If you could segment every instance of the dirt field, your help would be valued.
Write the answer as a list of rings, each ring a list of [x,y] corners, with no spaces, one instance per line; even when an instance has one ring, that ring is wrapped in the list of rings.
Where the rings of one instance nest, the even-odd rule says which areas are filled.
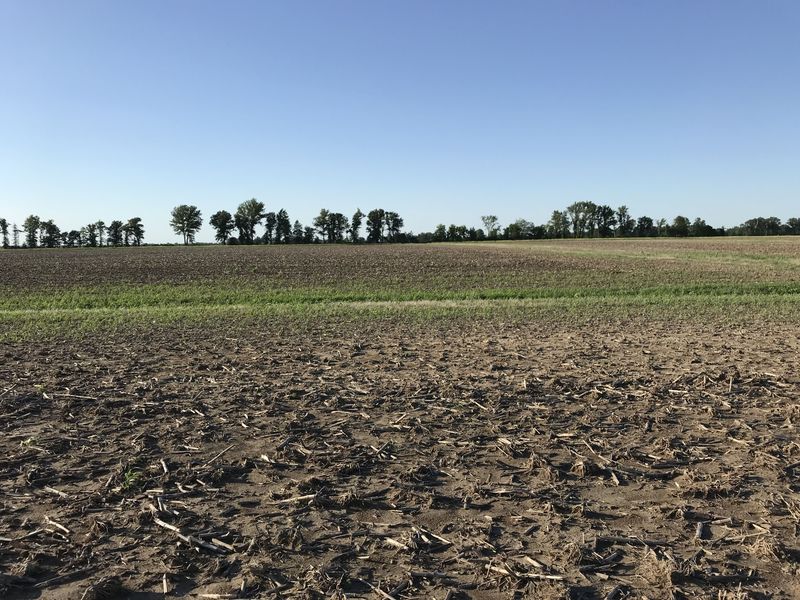
[[[51,336],[46,331],[0,346],[0,597],[74,599],[183,597],[230,598],[601,598],[693,599],[799,598],[800,451],[795,421],[799,418],[798,321],[675,320],[643,316],[624,321],[612,311],[579,320],[490,317],[411,320],[389,316],[174,325]],[[794,245],[771,263],[780,274],[764,281],[795,282]],[[742,279],[757,260],[740,251]],[[552,260],[578,261],[570,245]],[[627,265],[605,258],[610,273]],[[720,265],[720,257],[704,246],[703,255]],[[48,259],[20,253],[13,261]],[[736,260],[725,260],[722,271],[732,273]],[[632,258],[636,273],[647,269]]]
[[[614,286],[636,287],[669,284],[708,283],[740,283],[745,275],[750,282],[781,281],[800,273],[800,243],[796,237],[772,237],[768,238],[726,238],[615,240],[557,240],[553,241],[371,246],[333,245],[207,247],[89,248],[7,252],[0,261],[0,290],[50,290],[126,284],[165,284],[233,283],[259,289],[278,287],[286,289],[333,287],[337,289],[444,290],[485,289],[495,287],[516,287],[520,288]]]

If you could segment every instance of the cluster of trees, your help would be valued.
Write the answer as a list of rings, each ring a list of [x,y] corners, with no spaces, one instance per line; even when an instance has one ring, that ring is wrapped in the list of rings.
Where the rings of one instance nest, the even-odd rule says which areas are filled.
[[[615,209],[607,205],[598,205],[591,202],[583,201],[574,203],[564,209],[554,211],[547,223],[537,225],[524,219],[519,219],[502,228],[496,216],[490,215],[482,217],[484,229],[469,228],[462,226],[440,224],[433,232],[416,235],[416,241],[424,242],[435,241],[472,241],[504,239],[508,240],[531,239],[633,237],[702,237],[732,235],[800,235],[800,218],[790,218],[784,223],[777,217],[755,218],[733,228],[713,227],[701,218],[690,219],[679,214],[671,222],[664,218],[654,219],[648,216],[633,217],[626,205]]]
[[[20,229],[15,222],[10,226],[6,218],[0,218],[0,236],[3,248],[36,247],[54,248],[58,247],[105,246],[140,246],[144,238],[144,229],[141,218],[135,217],[125,221],[113,220],[107,226],[103,220],[86,225],[79,230],[61,230],[52,219],[44,220],[34,214],[25,219]]]
[[[341,213],[323,209],[308,227],[296,220],[292,223],[286,209],[268,213],[263,202],[251,199],[240,204],[233,214],[225,210],[217,211],[209,220],[218,242],[224,244],[252,244],[368,242],[377,243],[543,239],[547,238],[674,237],[733,235],[800,235],[800,218],[789,218],[785,223],[776,217],[756,217],[732,228],[714,227],[701,218],[690,219],[680,214],[670,221],[643,216],[634,219],[626,205],[615,208],[586,201],[576,202],[563,209],[554,211],[547,223],[537,225],[525,219],[519,219],[503,227],[495,215],[482,216],[482,228],[439,224],[434,231],[417,234],[403,232],[404,222],[398,213],[378,208],[365,214],[359,209],[349,218]],[[52,220],[43,220],[31,214],[19,228],[0,217],[0,236],[3,248],[20,247],[140,246],[145,236],[141,218],[135,217],[125,222],[116,219],[107,225],[102,221],[89,224],[79,230],[62,231]],[[172,210],[170,225],[186,244],[192,244],[203,224],[202,212],[194,205],[179,205]]]
[[[356,243],[364,241],[374,243],[408,241],[402,231],[404,222],[397,212],[375,209],[366,214],[359,209],[349,218],[343,214],[323,209],[313,221],[313,226],[304,226],[298,219],[292,223],[286,210],[282,208],[276,212],[267,212],[264,203],[253,198],[240,204],[233,215],[224,209],[215,213],[209,218],[209,224],[214,228],[216,241],[223,244],[247,244],[314,243],[320,241],[324,243],[334,243],[348,241]],[[175,233],[182,236],[184,244],[192,244],[203,223],[201,211],[195,205],[179,205],[172,210],[170,224]],[[361,237],[361,226],[365,224],[366,238]],[[260,236],[258,228],[263,226],[263,232]]]
[[[800,235],[800,218],[790,218],[783,224],[779,218],[773,217],[757,217],[746,221],[742,224],[729,230],[728,233],[732,235],[751,235],[755,236],[776,235]]]

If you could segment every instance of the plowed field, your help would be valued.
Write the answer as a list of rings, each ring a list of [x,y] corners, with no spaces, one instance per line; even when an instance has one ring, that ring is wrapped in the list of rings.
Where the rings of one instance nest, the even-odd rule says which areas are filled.
[[[667,240],[385,247],[162,248],[0,252],[0,429],[0,598],[420,598],[795,598],[800,596],[800,472],[797,290],[800,240]]]

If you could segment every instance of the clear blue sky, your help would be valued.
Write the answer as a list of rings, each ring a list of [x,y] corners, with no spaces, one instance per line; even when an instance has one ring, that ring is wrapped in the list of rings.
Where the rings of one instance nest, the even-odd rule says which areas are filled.
[[[55,0],[0,0],[0,216],[20,222],[31,212],[71,230],[96,219],[143,217],[148,241],[180,241],[168,228],[169,210],[178,203],[198,204],[205,218],[253,196],[307,224],[322,206],[349,214],[378,206],[399,211],[413,231],[430,230],[440,221],[478,225],[481,214],[495,213],[504,224],[521,216],[542,224],[552,211],[579,199],[630,207],[634,215],[703,217],[715,225],[733,225],[755,215],[800,216],[800,1],[557,1],[321,0],[317,1]],[[198,240],[212,239],[207,225]]]

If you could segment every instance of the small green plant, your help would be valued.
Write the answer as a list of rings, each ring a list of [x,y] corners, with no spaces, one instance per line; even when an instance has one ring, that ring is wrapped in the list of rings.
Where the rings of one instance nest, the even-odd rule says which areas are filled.
[[[134,487],[138,483],[141,478],[141,472],[134,469],[130,468],[124,473],[121,488],[123,490],[128,490]]]

